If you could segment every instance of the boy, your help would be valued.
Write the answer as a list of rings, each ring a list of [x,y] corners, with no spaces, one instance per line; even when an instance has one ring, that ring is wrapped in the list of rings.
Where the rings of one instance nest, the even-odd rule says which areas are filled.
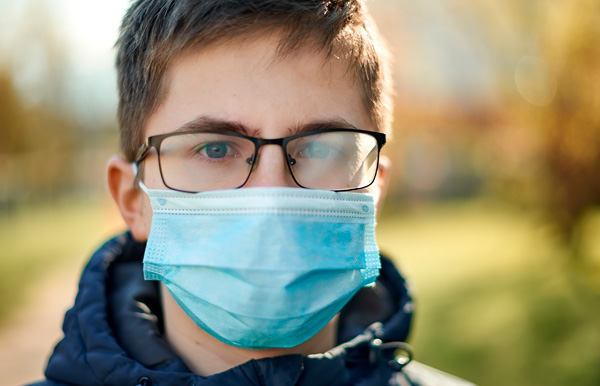
[[[404,280],[387,260],[380,259],[374,237],[375,208],[381,203],[387,180],[387,164],[378,158],[390,125],[389,86],[384,52],[360,1],[218,0],[136,0],[125,16],[118,43],[119,116],[123,157],[109,161],[108,186],[130,231],[109,241],[94,255],[83,274],[75,306],[65,315],[64,336],[49,361],[44,385],[322,385],[459,384],[463,382],[417,363],[408,364],[410,353],[405,345],[413,307]],[[397,349],[406,351],[408,359],[393,357]]]

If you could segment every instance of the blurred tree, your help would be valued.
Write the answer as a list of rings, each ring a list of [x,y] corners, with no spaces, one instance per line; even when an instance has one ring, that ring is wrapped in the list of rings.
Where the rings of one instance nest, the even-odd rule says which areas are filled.
[[[530,1],[510,0],[503,2],[471,2],[478,8],[475,12],[483,21],[478,24],[482,34],[497,51],[500,91],[504,96],[508,126],[490,134],[502,137],[501,149],[494,154],[505,160],[492,167],[504,172],[505,188],[527,196],[522,198],[529,203],[536,199],[555,224],[559,234],[578,252],[579,224],[589,210],[600,204],[600,93],[600,2],[596,0],[549,1],[541,0]]]
[[[593,0],[578,0],[566,2],[554,2],[551,10],[548,10],[540,41],[540,54],[547,62],[551,63],[556,77],[556,93],[554,99],[545,107],[536,109],[532,106],[530,114],[539,130],[544,134],[544,139],[542,156],[548,171],[552,189],[548,200],[549,208],[554,214],[561,231],[577,247],[578,224],[589,208],[600,204],[600,2]],[[548,7],[544,4],[539,7]]]
[[[72,171],[75,158],[77,134],[72,115],[64,102],[66,100],[64,86],[68,70],[64,43],[59,34],[59,27],[48,2],[34,0],[20,3],[23,18],[22,22],[11,26],[11,40],[3,45],[3,55],[0,65],[0,133],[2,137],[0,144],[0,184],[0,205],[12,207],[12,202],[34,199],[51,200],[72,186]]]
[[[27,135],[23,135],[26,128],[24,124],[24,118],[23,107],[19,96],[13,85],[12,79],[8,73],[4,71],[0,71],[0,134],[3,138],[0,142],[0,154],[26,150],[27,144]]]

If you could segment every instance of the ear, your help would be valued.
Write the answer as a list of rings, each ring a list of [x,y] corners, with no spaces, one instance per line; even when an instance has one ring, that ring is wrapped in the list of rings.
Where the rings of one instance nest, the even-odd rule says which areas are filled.
[[[114,157],[108,162],[107,174],[108,186],[111,194],[120,211],[122,217],[128,226],[134,238],[139,241],[146,241],[148,235],[144,220],[142,198],[140,189],[135,183],[135,177],[132,164],[119,157]]]
[[[387,191],[389,183],[389,179],[390,173],[391,163],[390,159],[386,156],[380,155],[378,170],[375,182],[376,190],[375,200],[376,208],[376,213],[380,213]]]

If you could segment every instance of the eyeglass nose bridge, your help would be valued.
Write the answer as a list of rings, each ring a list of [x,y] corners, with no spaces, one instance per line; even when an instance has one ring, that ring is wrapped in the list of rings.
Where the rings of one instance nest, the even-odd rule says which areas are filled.
[[[256,168],[260,159],[260,155],[259,151],[262,146],[267,145],[278,145],[282,149],[288,168],[296,163],[296,160],[286,153],[286,147],[287,139],[285,138],[266,139],[262,138],[251,138],[254,143],[255,147],[255,151],[252,157],[245,160],[251,165],[251,172],[253,172]]]

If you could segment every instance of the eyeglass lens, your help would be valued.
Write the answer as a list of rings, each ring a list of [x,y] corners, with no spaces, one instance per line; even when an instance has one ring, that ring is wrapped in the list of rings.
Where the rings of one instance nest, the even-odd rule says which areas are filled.
[[[162,177],[166,185],[172,189],[188,191],[203,191],[236,188],[244,184],[251,172],[256,149],[254,142],[249,139],[225,133],[197,132],[170,136],[163,139],[159,151],[159,159]],[[297,137],[288,141],[285,148],[288,163],[292,174],[297,183],[305,188],[335,190],[355,189],[369,185],[373,180],[377,171],[378,147],[376,139],[370,134],[347,131],[332,131]]]

